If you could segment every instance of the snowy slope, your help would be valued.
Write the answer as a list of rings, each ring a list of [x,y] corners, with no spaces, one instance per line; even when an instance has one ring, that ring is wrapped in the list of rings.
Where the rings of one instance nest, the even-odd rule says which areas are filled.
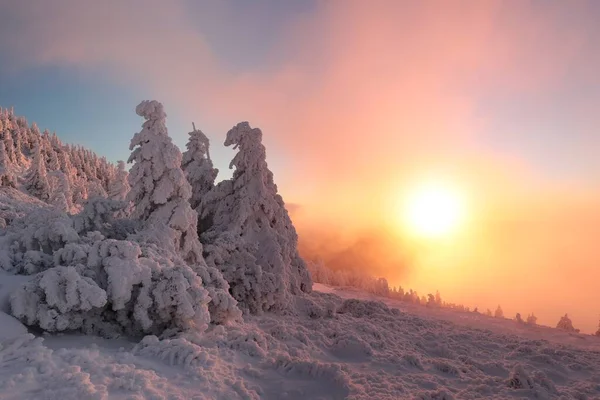
[[[600,398],[600,352],[573,344],[563,345],[555,336],[549,341],[540,335],[535,339],[519,334],[487,329],[447,321],[454,318],[448,310],[444,320],[437,315],[416,315],[404,312],[379,302],[345,299],[333,294],[314,293],[299,300],[300,315],[277,316],[269,314],[247,318],[246,323],[226,328],[216,327],[201,336],[186,334],[182,338],[160,341],[154,337],[147,337],[138,344],[121,339],[108,340],[77,335],[48,336],[37,338],[30,334],[2,342],[0,353],[0,392],[3,398],[68,399],[72,398],[243,399],[397,399],[542,398],[587,399]],[[316,290],[331,290],[316,284]],[[352,293],[340,291],[345,298]]]

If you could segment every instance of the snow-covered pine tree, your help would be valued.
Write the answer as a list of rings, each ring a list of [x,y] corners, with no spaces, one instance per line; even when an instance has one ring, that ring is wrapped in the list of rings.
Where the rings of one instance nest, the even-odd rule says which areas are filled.
[[[72,206],[72,194],[69,181],[65,173],[59,170],[53,171],[48,175],[52,176],[55,181],[51,197],[49,203],[61,211],[67,213],[71,212]]]
[[[504,314],[502,309],[499,304],[498,306],[494,313],[494,317],[497,318],[504,318]]]
[[[16,180],[12,171],[12,164],[9,159],[6,149],[4,140],[0,140],[0,186],[9,187],[16,187]],[[4,134],[6,135],[6,131]]]
[[[235,167],[233,178],[221,182],[202,199],[201,206],[202,239],[208,265],[220,269],[231,288],[231,292],[245,309],[253,313],[287,308],[293,294],[312,291],[312,282],[306,266],[297,251],[297,234],[287,212],[282,198],[277,192],[272,173],[267,166],[265,148],[262,143],[262,133],[260,129],[252,129],[247,122],[241,122],[227,132],[225,146],[234,145],[238,152],[230,163],[230,168]]]
[[[529,314],[526,320],[526,323],[530,325],[536,325],[537,323],[537,317],[533,314],[535,313],[530,313],[532,314]]]
[[[25,187],[30,194],[44,201],[48,201],[50,197],[50,188],[47,176],[47,171],[45,161],[41,151],[41,143],[37,142],[34,146],[31,164],[27,172],[26,178]]]
[[[128,173],[125,169],[125,165],[124,161],[118,161],[118,168],[115,177],[110,181],[109,186],[108,195],[109,199],[113,200],[124,201],[127,197],[130,190],[130,186],[128,180]]]
[[[161,103],[154,101],[142,101],[136,108],[136,113],[146,119],[141,131],[135,134],[130,143],[131,154],[128,161],[134,163],[129,174],[128,179],[131,188],[128,195],[128,200],[134,204],[133,217],[148,222],[150,226],[158,227],[165,226],[171,228],[174,233],[174,245],[181,253],[186,262],[193,264],[202,262],[202,247],[198,239],[197,230],[197,213],[190,207],[191,188],[181,168],[182,154],[172,142],[166,126],[166,114]]]
[[[9,129],[5,129],[3,133],[3,139],[6,150],[6,152],[9,162],[16,165],[17,161],[16,154],[15,156],[14,142],[12,136],[12,135]],[[10,126],[12,127],[12,123]]]
[[[214,182],[218,173],[218,169],[214,168],[209,153],[209,140],[203,132],[196,129],[193,124],[193,131],[188,133],[189,139],[186,145],[187,149],[183,154],[182,163],[182,168],[192,189],[192,195],[190,202],[193,209],[197,210],[202,198],[214,187]]]
[[[568,316],[568,314],[565,314],[559,321],[557,324],[556,328],[559,329],[571,332],[579,332],[579,329],[574,328],[574,327],[571,320]]]

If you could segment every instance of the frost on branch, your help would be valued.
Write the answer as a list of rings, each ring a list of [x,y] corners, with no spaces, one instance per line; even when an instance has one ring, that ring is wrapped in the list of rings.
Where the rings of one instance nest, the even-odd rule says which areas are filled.
[[[194,128],[189,134],[189,139],[186,145],[187,149],[183,154],[182,163],[182,168],[192,189],[192,195],[190,201],[192,208],[195,209],[200,205],[201,200],[214,186],[214,182],[218,173],[218,169],[214,168],[209,153],[209,140],[203,132]]]
[[[186,262],[194,264],[202,261],[202,248],[197,235],[197,213],[190,207],[191,188],[181,168],[182,155],[179,150],[172,142],[166,127],[166,116],[162,104],[156,101],[143,101],[136,108],[136,113],[146,119],[140,132],[135,134],[130,143],[131,154],[128,161],[133,163],[128,179],[131,189],[127,197],[135,206],[133,217],[147,222],[147,226],[157,229],[163,229],[167,227],[174,231],[173,237],[174,241],[173,246],[181,252]]]
[[[269,310],[286,309],[290,304],[290,295],[311,291],[312,285],[308,271],[297,250],[297,236],[282,199],[273,180],[273,175],[267,166],[265,148],[262,143],[262,132],[258,129],[252,129],[246,121],[231,129],[227,134],[225,145],[233,145],[239,150],[229,166],[236,168],[232,179],[221,182],[203,198],[199,208],[201,212],[202,240],[205,245],[206,263],[220,270],[231,287],[230,291],[243,307],[253,313]]]

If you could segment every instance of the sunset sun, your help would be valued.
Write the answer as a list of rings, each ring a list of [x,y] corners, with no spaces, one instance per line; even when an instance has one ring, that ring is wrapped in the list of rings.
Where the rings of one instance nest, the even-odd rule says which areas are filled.
[[[435,182],[422,184],[412,189],[405,200],[402,211],[403,223],[406,225],[410,232],[418,236],[430,238],[447,236],[457,231],[464,219],[464,201],[463,197],[458,189],[451,186]]]

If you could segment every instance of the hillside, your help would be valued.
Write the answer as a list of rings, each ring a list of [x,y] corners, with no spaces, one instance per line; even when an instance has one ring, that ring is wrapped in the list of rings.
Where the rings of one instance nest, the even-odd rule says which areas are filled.
[[[131,171],[113,167],[89,151],[65,145],[48,135],[58,146],[46,149],[45,138],[5,111],[2,120],[18,121],[2,131],[3,178],[0,194],[0,391],[6,399],[407,399],[533,398],[591,399],[600,397],[600,351],[599,338],[439,308],[431,309],[370,294],[314,284],[297,250],[297,235],[269,169],[261,131],[242,121],[226,133],[225,144],[238,150],[231,164],[236,169],[232,178],[215,184],[216,170],[211,166],[206,135],[194,128],[184,154],[170,141],[163,106],[155,101],[143,101],[136,109],[144,124],[131,140]],[[53,159],[69,159],[84,156],[64,171]],[[21,152],[22,158],[8,156],[6,141]]]

